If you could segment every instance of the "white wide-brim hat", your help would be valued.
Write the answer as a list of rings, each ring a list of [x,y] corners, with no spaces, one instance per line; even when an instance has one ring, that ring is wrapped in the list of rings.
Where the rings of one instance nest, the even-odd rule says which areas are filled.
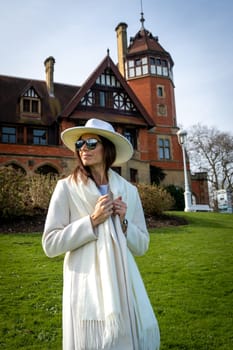
[[[102,136],[111,141],[115,145],[116,151],[116,157],[115,161],[113,165],[121,164],[126,162],[132,157],[133,153],[133,148],[131,143],[121,134],[116,132],[110,123],[104,121],[99,119],[89,119],[84,126],[68,128],[61,133],[61,138],[63,142],[71,151],[76,152],[75,143],[81,136],[88,133],[97,135]]]

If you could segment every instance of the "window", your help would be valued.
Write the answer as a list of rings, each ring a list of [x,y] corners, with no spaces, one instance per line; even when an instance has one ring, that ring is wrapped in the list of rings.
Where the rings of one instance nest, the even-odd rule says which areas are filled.
[[[27,90],[21,98],[20,105],[20,110],[21,114],[29,114],[33,117],[35,115],[38,117],[41,113],[41,102],[38,95],[34,89],[34,88],[31,87],[31,88]]]
[[[4,143],[11,143],[15,144],[16,142],[16,128],[14,127],[2,127],[1,132],[1,142]]]
[[[172,79],[172,73],[169,67],[169,63],[167,60],[156,57],[150,57],[149,62],[150,68],[150,73],[154,75],[168,76],[169,75]]]
[[[156,69],[155,58],[154,57],[150,57],[150,73],[152,74],[156,74]]]
[[[39,167],[38,167],[36,171],[35,172],[35,173],[44,175],[48,175],[48,174],[52,176],[53,175],[57,175],[59,174],[58,170],[53,167],[49,165],[44,165]]]
[[[31,103],[31,107],[32,113],[39,113],[39,101],[35,100],[32,100]]]
[[[141,58],[137,58],[134,60],[129,60],[128,63],[128,76],[131,77],[140,76],[145,75],[149,73],[148,66],[148,59],[147,57],[143,57]]]
[[[32,100],[25,98],[23,100],[23,112],[28,113],[38,114],[39,112],[39,101],[35,100]]]
[[[32,132],[32,143],[36,145],[47,145],[47,131],[44,129],[33,129]]]
[[[107,86],[116,87],[120,87],[120,83],[119,82],[116,78],[114,74],[110,69],[107,69],[97,78],[96,83],[98,85]]]
[[[162,85],[157,85],[157,96],[162,98],[166,96],[165,95],[164,86]]]
[[[25,98],[23,100],[23,112],[30,112],[30,100]]]
[[[112,89],[108,90],[104,88],[100,90],[97,86],[93,90],[89,90],[86,95],[82,98],[80,104],[83,106],[91,106],[107,108],[111,109],[118,110],[125,112],[136,112],[136,108],[129,97],[128,94],[119,89]],[[118,90],[120,91],[115,91]]]
[[[164,76],[168,76],[168,65],[166,60],[162,60],[161,62],[162,68],[162,75]]]
[[[137,149],[137,131],[134,129],[128,128],[124,130],[123,134],[128,140],[132,145],[134,149]]]
[[[24,168],[16,163],[12,162],[13,163],[9,163],[5,166],[10,167],[17,171],[17,172],[21,172],[22,174],[26,175],[26,172]]]
[[[111,69],[107,68],[103,73],[98,76],[94,84],[81,99],[79,107],[83,108],[84,107],[92,107],[100,109],[107,108],[105,109],[119,110],[126,113],[134,113],[137,111],[135,106],[128,95],[124,90],[120,83],[114,74]],[[141,63],[141,60],[144,64],[144,60],[139,59]]]
[[[112,96],[112,92],[110,91],[102,91],[96,90],[94,91],[93,92],[93,96],[95,96],[95,98],[93,100],[95,106],[98,107],[113,108]]]
[[[101,107],[105,107],[105,92],[104,91],[100,91],[99,94],[99,104]]]
[[[33,144],[40,145],[46,145],[47,143],[47,135],[46,130],[40,129],[33,129]]]
[[[126,67],[127,77],[130,78],[146,75],[148,74],[169,77],[173,80],[172,68],[170,63],[169,60],[161,58],[162,57],[155,57],[149,56],[151,57],[145,57],[133,59],[126,61]]]
[[[130,181],[133,183],[137,183],[138,181],[138,170],[136,169],[130,168]]]
[[[163,159],[167,160],[171,159],[170,142],[170,140],[168,139],[164,139],[160,138],[159,141],[159,159]]]

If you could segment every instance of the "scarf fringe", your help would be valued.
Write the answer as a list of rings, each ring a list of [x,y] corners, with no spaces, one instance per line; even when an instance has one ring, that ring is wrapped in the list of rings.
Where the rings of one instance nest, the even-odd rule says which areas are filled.
[[[77,337],[76,341],[78,350],[94,350],[107,349],[112,346],[115,345],[118,340],[120,335],[125,335],[125,328],[123,319],[118,315],[110,314],[105,321],[99,320],[90,320],[88,321],[84,320],[80,320],[77,325],[78,328],[76,333]]]
[[[124,335],[125,333],[125,328],[124,321],[121,316],[122,315],[116,315],[112,314],[108,316],[105,323],[105,328],[103,342],[103,347],[107,346],[111,346],[114,345],[119,338],[119,335]]]

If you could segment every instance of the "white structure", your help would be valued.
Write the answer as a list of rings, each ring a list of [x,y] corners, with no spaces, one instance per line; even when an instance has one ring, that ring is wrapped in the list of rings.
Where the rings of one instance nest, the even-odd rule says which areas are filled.
[[[211,212],[214,210],[208,206],[210,205],[202,204],[194,204],[196,205],[192,205],[192,211],[195,212]]]
[[[184,173],[185,188],[184,195],[185,203],[185,207],[184,211],[187,212],[193,211],[192,208],[192,194],[190,190],[188,178],[188,174],[187,170],[186,161],[185,142],[186,142],[187,132],[184,130],[179,130],[177,133],[178,141],[182,148],[183,157]]]
[[[218,210],[223,213],[231,213],[233,212],[232,208],[232,204],[231,195],[230,191],[228,191],[224,189],[216,191],[216,194],[218,206]]]

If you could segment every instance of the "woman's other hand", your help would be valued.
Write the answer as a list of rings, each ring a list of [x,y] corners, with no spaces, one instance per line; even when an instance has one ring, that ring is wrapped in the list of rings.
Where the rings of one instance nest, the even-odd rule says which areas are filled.
[[[113,202],[109,194],[105,194],[107,195],[100,196],[95,206],[95,209],[92,215],[91,216],[91,221],[94,228],[105,221],[108,217],[112,215],[114,211],[113,208],[114,207]]]

